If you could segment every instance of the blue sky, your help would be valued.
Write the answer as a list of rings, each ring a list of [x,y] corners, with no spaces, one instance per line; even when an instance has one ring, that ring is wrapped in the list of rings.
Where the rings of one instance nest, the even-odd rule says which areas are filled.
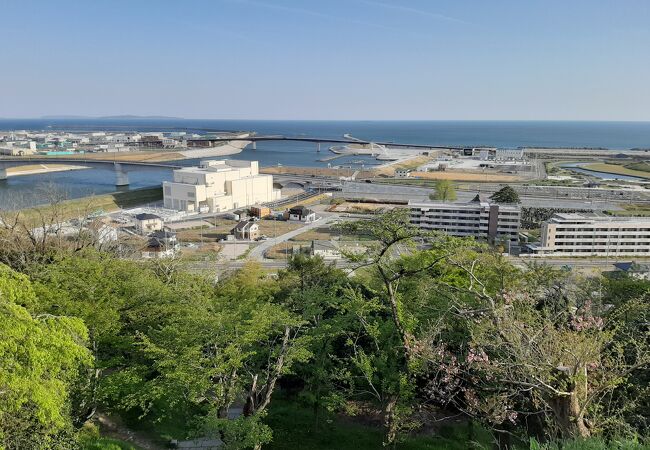
[[[547,120],[650,120],[650,0],[125,0],[0,0],[0,117],[30,117],[67,114],[104,115],[128,114],[180,116],[190,118],[276,119],[496,119]]]

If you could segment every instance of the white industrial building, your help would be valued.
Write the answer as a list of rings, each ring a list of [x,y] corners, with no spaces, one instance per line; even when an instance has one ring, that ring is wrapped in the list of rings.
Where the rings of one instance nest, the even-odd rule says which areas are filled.
[[[640,217],[617,217],[595,216],[573,213],[566,213],[555,215],[541,225],[541,245],[530,244],[529,248],[535,255],[578,256],[650,256],[650,218]]]
[[[517,244],[520,225],[521,210],[519,206],[496,204],[490,203],[478,194],[470,203],[463,203],[409,202],[411,223],[426,230],[442,231],[454,236],[463,237],[469,236],[495,243],[499,242]]]
[[[221,212],[229,210],[277,200],[281,198],[280,190],[273,189],[273,176],[259,174],[258,161],[226,160],[209,160],[202,161],[199,167],[191,167],[174,170],[173,175],[173,181],[163,183],[164,204],[165,208],[189,212]]]

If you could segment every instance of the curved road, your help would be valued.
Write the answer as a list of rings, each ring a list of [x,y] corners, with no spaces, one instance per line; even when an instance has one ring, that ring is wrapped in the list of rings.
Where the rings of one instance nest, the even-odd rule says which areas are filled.
[[[265,256],[266,251],[278,244],[286,241],[300,234],[310,230],[335,221],[338,219],[338,215],[325,215],[328,213],[322,213],[321,218],[305,226],[274,238],[270,238],[262,242],[251,250],[249,254],[249,259],[260,261],[269,261]]]

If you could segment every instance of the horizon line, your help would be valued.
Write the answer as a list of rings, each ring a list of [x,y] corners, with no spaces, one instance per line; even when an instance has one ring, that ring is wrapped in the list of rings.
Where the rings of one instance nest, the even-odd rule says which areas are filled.
[[[265,118],[221,118],[199,117],[188,117],[157,115],[104,115],[100,116],[84,115],[75,115],[71,114],[58,116],[54,115],[15,117],[0,117],[0,120],[136,120],[140,119],[149,120],[188,120],[240,121],[295,122],[591,122],[614,123],[650,123],[650,119],[541,119],[508,119],[498,118],[494,119],[476,118],[472,118],[458,119],[454,118],[446,119],[418,119],[414,118],[404,119],[333,119],[329,118],[325,119]]]

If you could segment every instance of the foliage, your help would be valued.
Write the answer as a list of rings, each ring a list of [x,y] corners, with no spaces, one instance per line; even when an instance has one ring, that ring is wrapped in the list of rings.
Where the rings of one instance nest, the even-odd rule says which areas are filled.
[[[144,263],[120,259],[92,248],[48,250],[46,257],[14,258],[23,274],[0,265],[0,305],[4,314],[0,327],[0,424],[6,448],[75,448],[114,448],[125,444],[104,439],[87,427],[97,408],[109,409],[131,424],[148,424],[174,438],[218,436],[228,448],[292,447],[297,442],[323,449],[334,442],[376,449],[381,442],[402,448],[466,448],[474,438],[460,434],[453,439],[411,437],[418,432],[428,434],[440,415],[462,418],[463,423],[481,423],[501,447],[528,446],[530,435],[549,448],[560,438],[568,445],[592,445],[648,434],[650,417],[649,282],[625,276],[585,278],[538,264],[519,270],[499,254],[477,242],[424,231],[410,225],[408,211],[396,209],[373,219],[342,224],[340,232],[368,238],[365,253],[347,255],[352,272],[343,271],[319,258],[297,255],[289,259],[287,268],[272,277],[252,263],[223,277],[218,283],[188,273],[178,264]],[[354,435],[355,445],[345,438]]]
[[[70,397],[75,388],[75,383],[92,362],[92,356],[86,347],[87,331],[82,321],[76,318],[47,315],[32,315],[23,305],[34,304],[36,298],[30,282],[24,275],[19,275],[0,264],[0,446],[9,449],[17,449],[37,447],[44,448],[54,447],[70,440],[72,433],[72,422],[68,412]]]
[[[490,199],[497,203],[520,203],[520,199],[518,194],[511,186],[507,185],[502,188],[491,195]]]
[[[437,200],[445,202],[448,201],[454,201],[457,197],[455,187],[453,182],[449,180],[444,179],[440,180],[437,180],[434,188],[434,192],[429,195],[430,200]]]
[[[535,439],[531,437],[529,450],[646,450],[650,449],[650,445],[641,443],[636,440],[630,439],[621,439],[617,438],[608,440],[597,438],[569,440],[546,443],[540,443]]]

